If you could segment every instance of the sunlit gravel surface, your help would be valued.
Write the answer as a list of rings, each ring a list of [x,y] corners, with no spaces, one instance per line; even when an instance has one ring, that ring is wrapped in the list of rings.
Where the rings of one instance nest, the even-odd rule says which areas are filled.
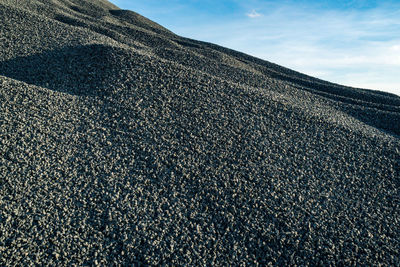
[[[46,265],[50,266],[77,265],[125,266],[134,265],[245,266],[262,265],[324,265],[399,266],[400,260],[400,97],[386,93],[346,87],[316,79],[256,58],[218,46],[180,37],[133,12],[121,10],[106,1],[64,0],[0,0],[0,266]]]

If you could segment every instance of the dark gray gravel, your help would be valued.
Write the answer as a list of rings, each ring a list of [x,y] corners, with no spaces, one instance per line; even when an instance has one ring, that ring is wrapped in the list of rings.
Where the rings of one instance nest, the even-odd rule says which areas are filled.
[[[65,0],[0,0],[0,265],[188,265],[365,265],[400,266],[400,97],[386,93],[346,87],[322,81],[226,48],[180,37],[133,12],[121,10],[105,1]]]

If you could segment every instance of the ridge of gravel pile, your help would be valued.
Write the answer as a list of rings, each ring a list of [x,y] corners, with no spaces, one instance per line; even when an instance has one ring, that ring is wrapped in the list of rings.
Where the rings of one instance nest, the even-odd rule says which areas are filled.
[[[0,265],[217,265],[400,265],[400,97],[387,93],[347,87],[313,78],[271,63],[219,46],[181,37],[134,12],[119,9],[105,0],[0,0]]]

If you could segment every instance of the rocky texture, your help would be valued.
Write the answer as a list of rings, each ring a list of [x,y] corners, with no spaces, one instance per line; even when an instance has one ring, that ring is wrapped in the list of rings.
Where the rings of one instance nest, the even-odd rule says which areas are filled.
[[[385,93],[346,87],[316,79],[250,56],[218,46],[180,37],[134,12],[119,9],[105,1],[63,0],[0,0],[0,265],[112,265],[156,265],[163,264],[186,265],[331,265],[400,265],[400,233],[400,97]]]

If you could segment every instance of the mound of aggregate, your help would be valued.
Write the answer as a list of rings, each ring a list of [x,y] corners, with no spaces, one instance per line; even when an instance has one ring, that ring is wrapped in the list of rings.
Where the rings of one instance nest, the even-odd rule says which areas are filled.
[[[134,12],[120,9],[105,0],[0,0],[0,265],[189,265],[193,266],[260,265],[400,265],[400,97],[387,93],[343,86],[323,81],[223,47],[181,37]]]

